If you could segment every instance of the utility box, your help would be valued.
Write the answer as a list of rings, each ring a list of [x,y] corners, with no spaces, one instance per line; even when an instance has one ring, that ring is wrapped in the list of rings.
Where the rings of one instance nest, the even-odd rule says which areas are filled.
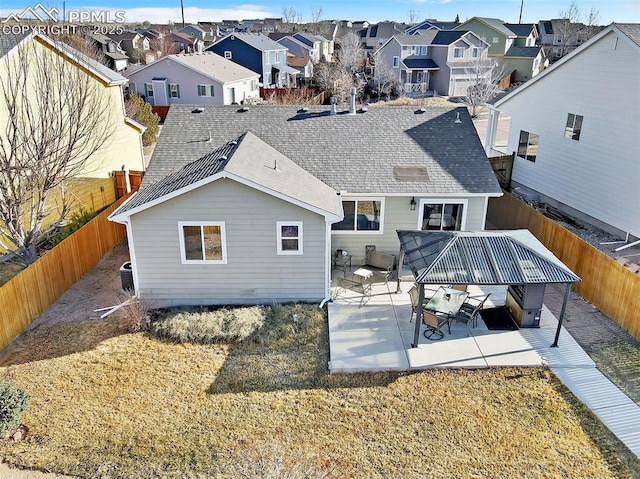
[[[122,289],[126,291],[134,291],[133,275],[131,261],[125,263],[121,266],[120,270],[120,276]]]
[[[510,285],[507,290],[506,307],[515,321],[520,328],[538,328],[540,325],[540,320],[542,309],[545,286],[545,284],[528,284],[526,285]]]

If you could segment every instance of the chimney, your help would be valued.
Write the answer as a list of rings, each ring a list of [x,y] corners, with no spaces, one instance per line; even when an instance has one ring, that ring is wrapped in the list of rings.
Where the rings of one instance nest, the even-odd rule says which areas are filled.
[[[331,107],[330,111],[330,115],[335,115],[337,114],[336,103],[337,100],[335,96],[332,96],[330,99]]]
[[[350,103],[349,114],[355,115],[356,113],[356,108],[355,104],[356,96],[356,89],[354,86],[351,91],[350,99]]]

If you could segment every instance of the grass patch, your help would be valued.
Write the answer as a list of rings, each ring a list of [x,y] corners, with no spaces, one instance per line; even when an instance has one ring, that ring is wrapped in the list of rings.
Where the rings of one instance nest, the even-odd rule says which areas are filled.
[[[0,457],[12,464],[93,478],[274,477],[362,477],[366,478],[481,477],[632,477],[640,471],[638,461],[545,369],[432,370],[410,374],[400,373],[327,375],[328,333],[322,311],[311,305],[284,305],[265,315],[263,326],[240,343],[182,344],[159,340],[145,333],[130,334],[113,319],[64,325],[63,334],[55,327],[28,331],[21,340],[25,347],[15,350],[0,364],[0,379],[11,382],[31,394],[31,404],[22,421],[29,431],[21,442],[0,442]],[[61,344],[60,338],[77,339],[78,348]]]

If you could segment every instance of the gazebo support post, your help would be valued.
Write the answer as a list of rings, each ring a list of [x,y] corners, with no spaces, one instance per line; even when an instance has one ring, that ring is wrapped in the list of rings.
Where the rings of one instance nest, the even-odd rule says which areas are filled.
[[[565,313],[567,304],[568,304],[569,297],[571,290],[571,283],[567,283],[562,306],[559,319],[556,333],[554,341],[551,347],[558,347],[558,342]]]
[[[417,348],[419,343],[419,339],[420,329],[422,321],[422,310],[424,295],[424,284],[419,282],[419,288],[418,303],[416,307],[415,314],[415,319],[416,321],[414,335],[414,340],[412,346],[413,348]]]
[[[404,260],[404,251],[402,247],[399,249],[398,262],[396,266],[397,282],[397,288],[396,293],[398,294],[402,293],[400,283],[401,285],[401,273],[402,267]]]

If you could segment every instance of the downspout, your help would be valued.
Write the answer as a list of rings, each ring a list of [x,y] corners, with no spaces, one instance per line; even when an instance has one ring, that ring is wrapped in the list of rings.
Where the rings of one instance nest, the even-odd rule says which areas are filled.
[[[331,299],[331,253],[331,224],[329,220],[325,218],[325,283],[326,287],[325,296],[319,305],[319,308],[323,308],[326,303]]]

